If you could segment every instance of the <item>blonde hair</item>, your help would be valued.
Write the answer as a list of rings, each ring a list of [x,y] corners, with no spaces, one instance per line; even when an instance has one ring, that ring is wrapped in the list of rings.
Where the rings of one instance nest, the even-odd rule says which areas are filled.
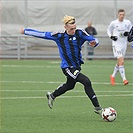
[[[62,20],[63,23],[66,24],[74,24],[75,22],[75,18],[72,16],[65,15]]]

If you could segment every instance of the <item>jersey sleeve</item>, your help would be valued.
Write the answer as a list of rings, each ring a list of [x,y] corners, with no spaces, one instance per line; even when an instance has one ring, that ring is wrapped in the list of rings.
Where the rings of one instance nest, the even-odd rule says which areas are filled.
[[[132,28],[132,23],[129,21],[128,31],[130,32],[130,31],[133,27]]]
[[[107,33],[109,37],[111,37],[113,32],[114,26],[113,27],[113,22],[111,22],[107,29]]]
[[[98,46],[99,42],[99,40],[98,39],[93,37],[92,35],[88,34],[85,30],[81,30],[82,34],[82,39],[85,41],[92,42],[90,41],[95,41],[96,43],[95,47]]]
[[[39,31],[32,29],[24,29],[24,34],[26,35],[33,36],[38,38],[49,39],[47,40],[52,40],[57,41],[55,40],[59,37],[53,35],[53,32],[45,32]]]

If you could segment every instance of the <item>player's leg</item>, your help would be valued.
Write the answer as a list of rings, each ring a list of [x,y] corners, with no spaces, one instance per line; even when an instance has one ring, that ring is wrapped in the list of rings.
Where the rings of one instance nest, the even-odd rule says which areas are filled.
[[[73,89],[76,83],[76,82],[73,78],[67,77],[67,79],[66,83],[60,85],[55,91],[51,93],[49,92],[47,93],[48,103],[49,106],[52,110],[54,100],[55,98],[63,94],[67,91]]]
[[[70,90],[73,89],[76,83],[76,81],[77,75],[78,75],[80,70],[79,70],[72,68],[73,69],[65,68],[67,69],[63,69],[63,73],[67,76],[67,80],[66,83],[65,83],[61,85],[53,92],[52,93],[48,92],[46,96],[47,96],[48,100],[48,104],[51,109],[52,109],[53,105],[53,102],[55,98],[65,93],[65,92]]]
[[[65,92],[70,90],[73,89],[76,83],[76,82],[73,78],[67,77],[67,79],[66,83],[63,84],[58,87],[52,94],[54,98],[55,98],[65,93]]]
[[[119,71],[121,76],[123,80],[124,85],[126,85],[130,82],[126,79],[125,73],[124,62],[124,57],[120,57],[119,59],[118,57],[118,61]]]
[[[76,83],[76,79],[80,71],[80,67],[79,69],[73,68],[65,68],[67,69],[62,69],[63,73],[66,75],[67,79],[66,83],[58,87],[52,94],[54,97],[57,97],[63,94],[67,91],[73,89]]]
[[[119,56],[118,54],[117,59],[118,63],[117,63],[119,67],[119,71],[121,76],[123,80],[124,85],[127,85],[129,83],[127,79],[126,78],[125,73],[124,62],[124,58],[126,51],[127,47],[125,47],[127,46],[123,47],[120,49],[119,50]]]
[[[114,78],[115,78],[115,77],[119,71],[119,66],[116,64],[114,68],[114,70],[111,76]]]
[[[117,74],[119,70],[119,66],[116,64],[114,68],[113,72],[110,76],[110,81],[111,85],[115,85],[115,77]]]
[[[124,85],[127,85],[129,83],[127,79],[126,78],[125,73],[124,62],[124,58],[126,51],[126,45],[125,47],[117,46],[113,46],[113,49],[114,57],[117,57],[117,64],[114,69],[113,73],[110,77],[110,81],[113,86],[115,83],[115,77],[119,70],[121,76],[123,80]]]
[[[84,88],[87,95],[90,99],[92,103],[95,108],[94,112],[95,110],[95,113],[101,114],[102,109],[100,105],[99,104],[97,97],[92,87],[90,79],[88,77],[81,73],[80,72],[77,78],[77,82],[79,82],[84,85]]]
[[[115,85],[115,77],[119,71],[119,68],[118,63],[117,63],[114,68],[113,72],[110,76],[110,81],[111,85]],[[115,46],[112,47],[113,51],[114,57],[117,57],[118,56],[117,49]]]

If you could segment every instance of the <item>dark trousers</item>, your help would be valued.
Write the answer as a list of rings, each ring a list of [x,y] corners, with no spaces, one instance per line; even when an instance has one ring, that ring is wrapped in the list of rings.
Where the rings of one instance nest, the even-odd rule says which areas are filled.
[[[99,107],[99,105],[98,100],[94,91],[92,87],[90,79],[88,77],[81,73],[80,72],[81,69],[79,68],[65,68],[67,69],[62,69],[64,74],[66,75],[67,79],[66,83],[63,84],[58,87],[52,94],[54,98],[55,98],[61,95],[70,90],[74,89],[76,82],[79,82],[84,85],[84,88],[85,92],[92,102],[92,103],[94,106],[95,107]]]

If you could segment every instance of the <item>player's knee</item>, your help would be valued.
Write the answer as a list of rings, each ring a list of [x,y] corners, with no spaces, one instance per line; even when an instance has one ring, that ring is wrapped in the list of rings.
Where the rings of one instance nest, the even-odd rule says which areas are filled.
[[[67,82],[65,85],[66,90],[70,90],[74,89],[75,85],[76,84],[70,83],[68,84]]]
[[[118,65],[120,66],[124,65],[124,58],[122,57],[118,59]]]
[[[87,78],[85,78],[83,83],[85,87],[90,86],[91,86],[91,80],[90,82],[89,78],[85,77]]]
[[[69,90],[74,89],[75,85],[76,84],[72,84],[68,85]]]

